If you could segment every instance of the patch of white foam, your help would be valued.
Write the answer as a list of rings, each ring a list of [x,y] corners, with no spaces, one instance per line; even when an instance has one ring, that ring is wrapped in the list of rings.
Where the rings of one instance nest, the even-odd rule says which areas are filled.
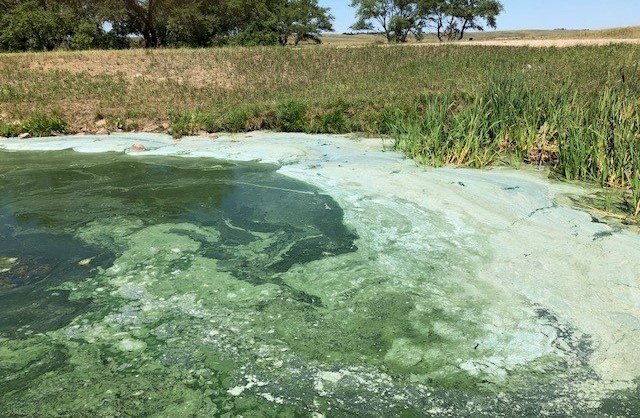
[[[173,145],[175,141],[170,137],[166,135],[149,133],[142,133],[138,134],[115,134],[107,136],[87,135],[63,136],[42,138],[24,139],[10,138],[0,142],[0,149],[4,149],[10,151],[32,150],[37,151],[50,151],[72,149],[79,152],[88,153],[117,152],[127,152],[131,146],[137,142],[143,143],[147,149],[153,150]]]

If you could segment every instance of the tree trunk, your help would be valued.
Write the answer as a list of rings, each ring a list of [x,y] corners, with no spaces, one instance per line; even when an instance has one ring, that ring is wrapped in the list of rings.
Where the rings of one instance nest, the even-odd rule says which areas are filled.
[[[145,22],[145,28],[143,32],[143,37],[145,41],[145,48],[155,48],[159,46],[157,32],[154,26],[148,26]]]
[[[461,26],[460,33],[458,39],[458,40],[462,40],[464,37],[465,30],[467,29],[467,25],[469,24],[469,19],[465,18]]]
[[[124,0],[125,6],[128,12],[141,22],[142,28],[140,28],[144,39],[146,48],[154,48],[159,46],[157,30],[155,26],[155,15],[157,4],[157,0],[149,0],[147,10],[143,7],[135,0]]]

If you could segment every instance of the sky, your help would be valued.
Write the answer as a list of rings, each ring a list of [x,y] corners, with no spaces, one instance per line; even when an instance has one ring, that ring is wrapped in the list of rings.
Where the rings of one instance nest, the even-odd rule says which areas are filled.
[[[498,30],[525,29],[598,29],[640,25],[640,0],[502,0],[504,10],[498,18]],[[352,0],[319,0],[319,4],[324,7],[329,7],[335,18],[334,23],[334,28],[337,33],[350,32],[349,28],[355,21],[355,10],[348,6]]]

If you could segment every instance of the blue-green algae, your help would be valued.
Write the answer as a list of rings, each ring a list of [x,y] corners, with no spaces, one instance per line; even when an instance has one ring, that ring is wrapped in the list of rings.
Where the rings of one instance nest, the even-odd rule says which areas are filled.
[[[547,313],[533,309],[520,319],[559,331],[551,340],[573,348],[560,358],[552,348],[541,355],[505,362],[499,346],[509,346],[509,336],[488,335],[484,308],[494,302],[464,286],[476,267],[487,257],[476,236],[463,236],[449,243],[444,237],[455,234],[439,215],[431,214],[434,241],[412,254],[410,240],[416,239],[410,205],[399,201],[402,211],[377,206],[375,201],[360,202],[374,228],[357,232],[345,225],[343,209],[322,190],[278,174],[275,166],[178,157],[132,157],[119,154],[90,155],[65,152],[0,154],[0,409],[6,416],[114,416],[201,417],[220,416],[341,416],[534,415],[564,411],[560,398],[571,396],[565,382],[591,378],[584,356],[589,354],[587,338],[575,335]],[[573,370],[558,378],[550,376],[570,363]],[[521,334],[537,345],[534,335],[523,324]],[[396,245],[402,238],[409,247]]]

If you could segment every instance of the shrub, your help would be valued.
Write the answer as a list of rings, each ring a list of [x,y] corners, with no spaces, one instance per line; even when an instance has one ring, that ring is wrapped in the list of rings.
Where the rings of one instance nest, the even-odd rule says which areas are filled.
[[[2,121],[0,121],[0,137],[13,137],[17,136],[20,132],[18,127],[17,126],[13,124],[9,124]]]
[[[277,129],[286,132],[298,132],[305,131],[305,127],[306,123],[305,119],[307,108],[306,104],[292,100],[288,100],[279,104],[277,110],[277,118],[278,120]]]
[[[21,125],[22,131],[29,133],[31,136],[40,137],[49,136],[57,134],[63,134],[67,133],[67,124],[61,119],[55,116],[50,117],[40,114],[34,114]]]

